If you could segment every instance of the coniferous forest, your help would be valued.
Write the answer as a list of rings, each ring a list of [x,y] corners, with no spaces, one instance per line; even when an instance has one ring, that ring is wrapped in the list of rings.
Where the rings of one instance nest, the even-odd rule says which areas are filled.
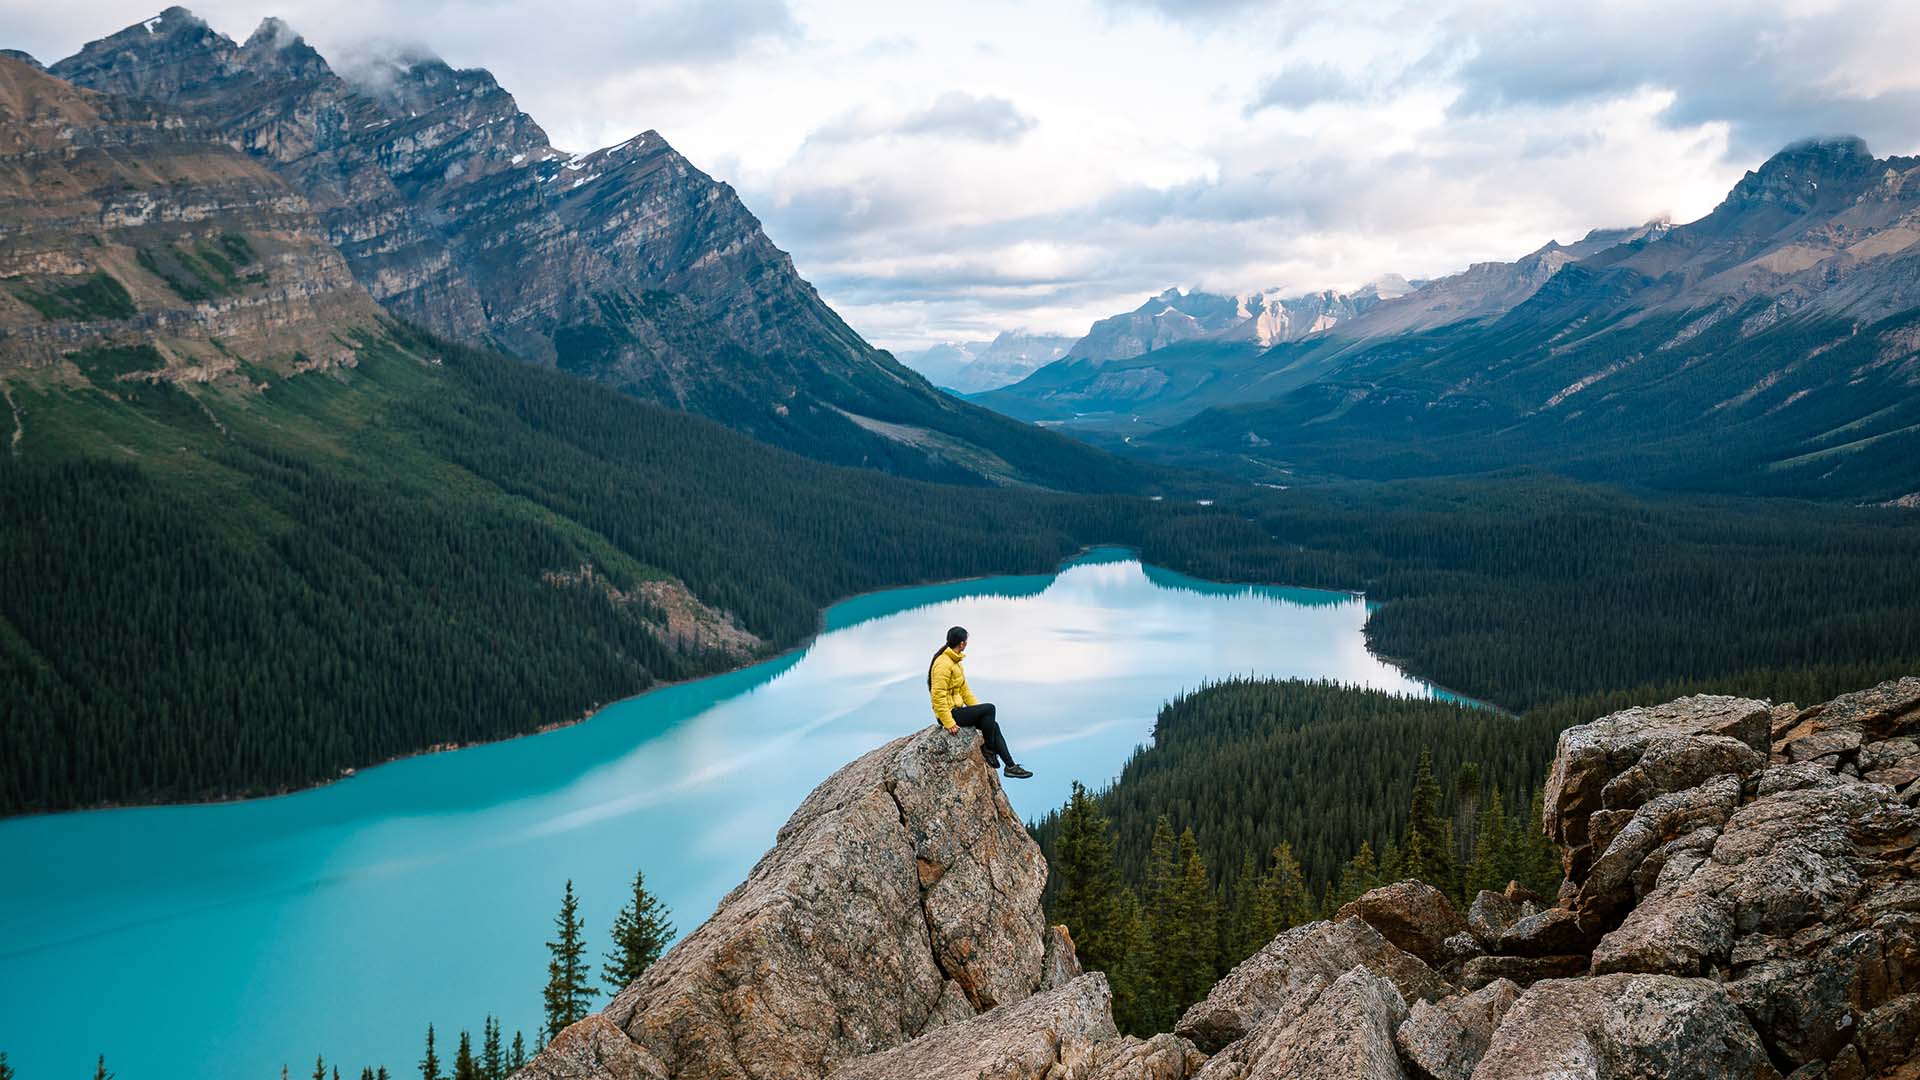
[[[28,421],[18,456],[0,457],[0,812],[258,794],[310,784],[402,753],[534,731],[659,682],[710,672],[788,647],[812,631],[825,604],[868,589],[994,572],[1042,572],[1087,543],[1134,544],[1148,561],[1208,578],[1361,589],[1384,604],[1368,624],[1373,649],[1446,687],[1563,727],[1613,702],[1718,686],[1803,701],[1912,669],[1920,648],[1920,520],[1888,510],[1629,493],[1538,475],[1252,491],[1220,481],[1215,503],[932,485],[804,460],[703,421],[542,369],[393,326],[347,374],[260,375],[261,394],[160,384],[12,389]],[[757,647],[721,652],[666,645],[645,583],[671,578],[755,637]]]

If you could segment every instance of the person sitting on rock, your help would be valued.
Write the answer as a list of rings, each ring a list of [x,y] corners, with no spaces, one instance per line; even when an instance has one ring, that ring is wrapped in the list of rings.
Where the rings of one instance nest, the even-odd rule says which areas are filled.
[[[966,628],[954,626],[947,631],[945,643],[935,654],[929,666],[928,683],[933,711],[939,724],[951,733],[963,727],[978,728],[983,734],[982,753],[989,766],[998,769],[1004,760],[1004,776],[1011,778],[1027,778],[1034,774],[1015,763],[995,717],[997,711],[992,703],[979,703],[967,683],[961,666],[969,636]]]

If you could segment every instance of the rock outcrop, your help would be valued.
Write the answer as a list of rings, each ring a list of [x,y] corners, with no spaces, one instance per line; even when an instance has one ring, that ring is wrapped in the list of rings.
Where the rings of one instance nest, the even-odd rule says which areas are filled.
[[[1115,1031],[1106,977],[1081,971],[1065,928],[1044,926],[1038,903],[1046,867],[971,744],[929,732],[897,740],[846,767],[809,796],[747,881],[698,929],[601,1014],[566,1030],[523,1075],[530,1080],[787,1080],[977,1080],[1250,1080],[1267,1077],[1437,1080],[1920,1077],[1920,760],[1920,678],[1904,679],[1805,710],[1739,698],[1698,697],[1616,714],[1565,732],[1552,769],[1546,820],[1563,845],[1568,881],[1552,906],[1516,886],[1478,894],[1464,919],[1439,892],[1410,881],[1368,892],[1330,919],[1289,929],[1232,970],[1167,1033],[1140,1040]]]

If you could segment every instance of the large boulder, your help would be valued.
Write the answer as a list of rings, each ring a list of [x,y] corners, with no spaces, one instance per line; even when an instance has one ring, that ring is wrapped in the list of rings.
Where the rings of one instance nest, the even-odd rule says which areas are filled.
[[[1434,1080],[1468,1080],[1489,1046],[1494,1032],[1522,991],[1513,981],[1498,979],[1477,990],[1450,997],[1439,1002],[1417,1001],[1396,1033],[1396,1041],[1405,1062],[1413,1068],[1414,1074]]]
[[[1393,945],[1431,965],[1441,962],[1444,944],[1449,937],[1467,930],[1467,924],[1444,894],[1437,889],[1418,880],[1404,880],[1371,890],[1339,909],[1335,918],[1357,917],[1371,926]]]
[[[1505,1014],[1472,1075],[1472,1080],[1703,1080],[1756,1080],[1779,1077],[1752,1025],[1719,985],[1709,980],[1652,975],[1611,975],[1590,978],[1546,980],[1526,990]]]
[[[1028,998],[1048,980],[1067,976],[1071,962],[1058,942],[1050,965],[1040,898],[1046,875],[1044,859],[977,751],[977,740],[930,730],[895,740],[841,769],[811,793],[778,833],[776,844],[706,920],[588,1023],[599,1046],[609,1024],[647,1054],[667,1080],[801,1080],[822,1077],[849,1060],[906,1043],[932,1029]],[[600,1073],[558,1073],[553,1046],[536,1059],[536,1076],[653,1077],[617,1063]]]
[[[1396,985],[1358,965],[1335,979],[1300,1012],[1290,1016],[1274,1015],[1208,1060],[1197,1075],[1197,1080],[1253,1080],[1283,1077],[1293,1080],[1395,1080],[1405,1077],[1396,1051],[1394,1033],[1408,1017],[1408,1008]]]
[[[1717,737],[1729,738],[1764,756],[1768,751],[1772,727],[1770,704],[1760,700],[1712,695],[1695,695],[1662,705],[1631,708],[1561,732],[1545,788],[1544,823],[1549,834],[1563,847],[1566,875],[1576,883],[1583,880],[1595,852],[1587,827],[1595,811],[1633,809],[1633,796],[1675,783],[1674,777],[1691,771],[1678,760],[1685,758],[1688,742],[1699,741],[1700,754],[1717,760],[1727,748]],[[1614,805],[1607,805],[1607,786],[1637,765],[1657,742],[1660,766],[1645,782],[1614,788]]]
[[[1452,989],[1420,959],[1399,949],[1362,920],[1350,917],[1306,924],[1285,931],[1219,981],[1205,999],[1190,1007],[1175,1026],[1175,1031],[1210,1054],[1246,1036],[1256,1028],[1277,1019],[1282,1026],[1305,1011],[1321,993],[1355,967],[1362,968],[1394,988],[1404,1007],[1413,1000],[1442,998]]]

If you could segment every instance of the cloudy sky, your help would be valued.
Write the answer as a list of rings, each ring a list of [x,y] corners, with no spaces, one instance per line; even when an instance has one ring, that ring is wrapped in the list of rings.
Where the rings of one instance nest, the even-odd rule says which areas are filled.
[[[425,45],[458,66],[487,66],[564,149],[591,150],[653,127],[710,173],[733,183],[810,280],[867,337],[898,350],[1020,327],[1073,333],[1170,285],[1219,289],[1354,287],[1385,272],[1428,277],[1665,213],[1682,222],[1705,213],[1738,177],[1784,143],[1809,134],[1860,133],[1879,154],[1920,152],[1920,5],[1899,0],[1752,0],[1746,3],[1244,2],[1237,0],[971,0],[941,5],[855,0],[540,0],[202,0],[190,6],[220,30],[241,38],[266,14],[282,15],[331,58],[352,57],[373,40]],[[0,0],[4,43],[50,61],[155,11],[158,0]]]

